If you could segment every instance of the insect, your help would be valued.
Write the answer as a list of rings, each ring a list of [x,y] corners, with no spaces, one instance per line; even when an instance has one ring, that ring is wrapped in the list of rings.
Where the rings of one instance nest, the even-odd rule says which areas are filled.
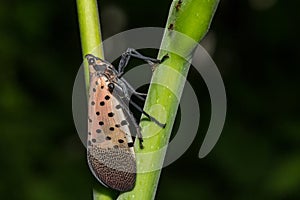
[[[130,48],[121,55],[121,59],[117,69],[110,63],[91,54],[85,56],[89,64],[90,78],[90,83],[88,107],[88,126],[87,149],[87,157],[89,166],[96,179],[105,186],[120,191],[128,191],[134,188],[136,177],[136,163],[133,145],[133,141],[132,136],[137,136],[140,143],[140,148],[143,148],[141,130],[129,109],[129,103],[136,108],[160,127],[164,128],[165,124],[163,124],[147,113],[135,103],[130,100],[131,95],[137,96],[140,100],[144,100],[145,94],[136,92],[122,76],[131,56],[143,60],[153,67],[155,65],[162,62],[169,56],[164,56],[162,60],[155,59],[144,56],[135,50]]]

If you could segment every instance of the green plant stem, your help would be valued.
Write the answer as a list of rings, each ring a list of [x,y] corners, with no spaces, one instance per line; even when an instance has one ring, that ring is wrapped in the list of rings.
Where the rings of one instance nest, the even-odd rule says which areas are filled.
[[[84,56],[89,53],[93,53],[96,56],[104,59],[104,55],[103,50],[100,46],[102,41],[101,32],[100,22],[99,18],[97,2],[96,0],[77,0],[77,5],[79,24],[81,41],[82,51],[83,56]],[[87,89],[89,86],[89,72],[88,65],[84,64],[85,70],[85,75]]]
[[[158,129],[156,125],[152,122],[142,121],[141,125],[144,138],[144,144],[145,148],[141,150],[136,144],[135,149],[137,156],[138,169],[151,164],[157,163],[161,165],[165,155],[165,151],[149,156],[145,159],[138,153],[147,153],[155,151],[167,145],[169,140],[179,103],[183,87],[185,80],[180,77],[173,74],[166,74],[163,66],[165,65],[173,69],[184,77],[186,77],[190,66],[188,62],[182,57],[162,49],[170,49],[170,45],[179,48],[183,55],[191,56],[194,49],[195,45],[184,40],[172,37],[170,33],[170,24],[173,24],[173,29],[188,36],[194,40],[199,42],[204,37],[208,30],[215,11],[220,0],[183,0],[182,5],[176,10],[177,0],[172,3],[170,10],[162,43],[158,58],[162,58],[168,52],[169,58],[162,65],[158,66],[154,72],[145,105],[144,110],[148,112],[162,122],[166,121],[167,126],[163,129]],[[128,200],[132,199],[147,200],[154,199],[158,183],[161,170],[157,170],[138,174],[135,188],[131,191],[123,194],[119,196],[118,200]],[[157,83],[164,83],[164,86]],[[154,132],[158,134],[153,135]]]
[[[100,22],[99,18],[97,2],[96,0],[77,0],[77,5],[79,22],[80,34],[81,37],[82,53],[84,57],[87,54],[92,53],[96,56],[104,59],[103,48],[100,46],[102,41],[101,34]],[[93,189],[94,200],[111,200],[116,198],[116,194],[112,191],[99,184]],[[87,64],[85,60],[84,65],[85,77],[87,92],[89,87],[89,70]]]

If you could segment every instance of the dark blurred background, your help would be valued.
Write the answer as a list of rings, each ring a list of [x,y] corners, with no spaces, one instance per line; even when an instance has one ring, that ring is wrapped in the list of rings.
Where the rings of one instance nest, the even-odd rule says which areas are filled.
[[[213,151],[203,159],[198,159],[198,152],[209,121],[209,102],[207,89],[201,79],[195,81],[201,107],[203,111],[200,131],[194,143],[182,157],[170,166],[163,170],[156,199],[275,199],[300,199],[300,145],[299,66],[299,13],[300,1],[296,0],[221,0],[208,35],[202,43],[216,62],[223,77],[228,97],[228,110],[226,123],[220,139]],[[72,88],[75,77],[82,60],[76,5],[76,1],[53,1],[28,0],[24,1],[0,1],[0,50],[1,62],[0,107],[1,111],[0,162],[0,199],[23,200],[79,200],[92,199],[91,193],[93,178],[86,163],[85,150],[79,139],[73,124],[71,105]],[[171,1],[105,0],[99,3],[101,14],[103,35],[104,39],[127,29],[149,26],[164,27]]]

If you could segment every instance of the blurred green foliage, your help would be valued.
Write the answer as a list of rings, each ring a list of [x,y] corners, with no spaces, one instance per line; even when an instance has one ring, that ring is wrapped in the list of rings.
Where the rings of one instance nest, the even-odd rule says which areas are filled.
[[[187,152],[177,161],[163,170],[156,199],[300,199],[300,165],[299,72],[299,21],[298,10],[300,1],[267,0],[263,1],[253,0],[245,1],[231,0],[221,1],[209,34],[203,43],[208,48],[223,76],[228,96],[228,112],[226,124],[220,139],[215,148],[206,158],[199,160],[197,155],[208,124],[210,103],[204,83],[191,76],[199,95],[201,110],[201,126],[198,136]],[[85,150],[78,137],[72,120],[71,99],[73,82],[82,59],[75,1],[48,1],[29,0],[25,1],[0,1],[0,50],[1,62],[0,107],[1,111],[0,162],[0,199],[45,200],[92,199],[92,186],[94,179],[88,169],[85,156]],[[127,1],[115,0],[113,1],[101,1],[100,9],[104,39],[126,29],[147,26],[155,26],[164,27],[171,1],[143,1],[133,0]]]

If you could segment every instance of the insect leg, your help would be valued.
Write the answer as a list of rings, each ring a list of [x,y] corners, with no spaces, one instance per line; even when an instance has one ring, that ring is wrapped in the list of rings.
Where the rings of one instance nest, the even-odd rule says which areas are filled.
[[[153,67],[156,64],[162,63],[168,56],[169,55],[165,55],[161,60],[152,58],[150,57],[145,56],[141,54],[134,49],[133,48],[129,48],[122,54],[121,59],[119,63],[118,70],[119,74],[118,75],[119,78],[124,74],[124,70],[128,63],[131,57],[134,57],[143,60],[149,64],[149,65]]]
[[[138,105],[131,101],[129,103],[133,105],[134,107],[148,118],[159,126],[163,128],[165,128],[166,124],[164,124],[158,121],[157,119],[150,115],[146,112]]]
[[[141,128],[138,124],[136,119],[132,114],[129,109],[129,107],[123,106],[123,110],[124,109],[127,114],[128,112],[128,117],[129,117],[132,123],[130,124],[133,124],[136,129],[137,138],[139,139],[139,144],[141,149],[143,149],[144,148],[143,143],[143,138],[141,132]],[[123,105],[128,105],[130,100],[127,96],[122,96],[124,97],[119,96],[120,103],[121,101]]]
[[[120,94],[122,93],[125,95],[119,95],[123,100],[126,104],[126,102],[132,104],[138,111],[142,113],[159,126],[163,128],[164,128],[166,124],[161,123],[156,119],[147,113],[139,106],[132,101],[130,101],[129,91],[130,93],[134,92],[136,93],[134,89],[124,80],[126,79],[119,79],[118,83],[115,83],[122,88],[122,91],[118,91],[117,87],[116,90],[116,92]],[[140,96],[138,96],[141,98],[144,98]]]
[[[137,131],[137,137],[139,140],[140,149],[143,149],[144,148],[143,143],[143,137],[141,132],[141,128],[138,124],[135,118],[131,115],[129,115],[132,121],[136,123],[133,123]]]
[[[123,101],[131,104],[140,112],[146,116],[152,121],[158,125],[159,126],[163,128],[164,128],[166,124],[161,123],[156,119],[147,113],[139,106],[132,101],[130,101],[130,97],[128,91],[132,93],[133,92],[135,92],[133,88],[123,79],[118,79],[121,80],[117,83],[122,89],[122,91],[124,95],[123,97]],[[137,96],[141,98],[143,98],[143,97],[136,95]]]
[[[137,135],[139,140],[140,149],[143,149],[144,148],[143,143],[143,137],[141,133],[141,129],[140,126],[137,125],[136,127],[137,131]]]
[[[139,98],[140,100],[145,101],[145,98],[144,97],[148,95],[146,93],[142,93],[136,92],[134,88],[123,78],[121,78],[121,79],[124,84],[126,88],[129,92],[130,93],[129,96],[131,96],[131,94],[132,94]],[[123,86],[123,90],[125,91],[124,88]]]

